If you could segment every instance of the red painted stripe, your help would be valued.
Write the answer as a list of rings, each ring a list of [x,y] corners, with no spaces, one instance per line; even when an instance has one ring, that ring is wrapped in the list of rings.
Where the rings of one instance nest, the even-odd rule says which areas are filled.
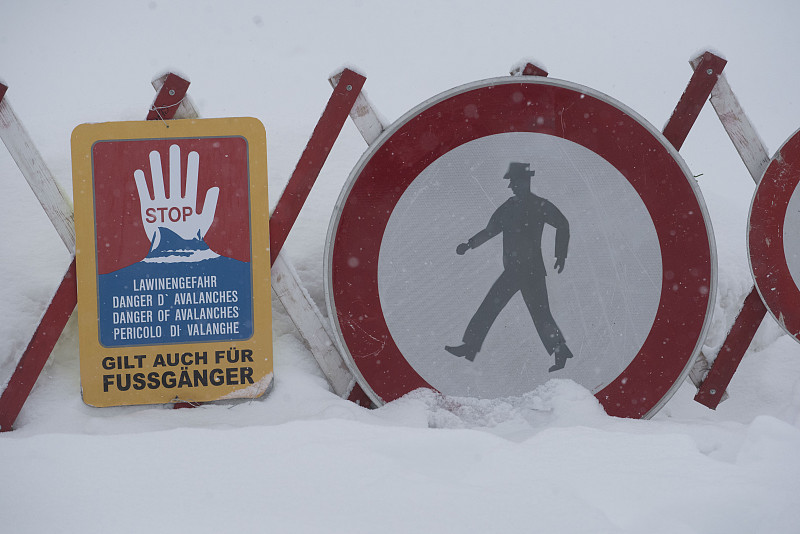
[[[676,150],[680,149],[694,123],[724,68],[727,61],[709,52],[705,52],[700,62],[692,76],[687,87],[663,131],[664,135],[675,148]]]
[[[76,266],[74,257],[64,277],[17,366],[6,388],[0,397],[0,431],[9,431],[22,408],[74,309],[77,302]]]
[[[363,407],[370,408],[374,407],[371,400],[358,383],[356,383],[348,396],[348,400],[357,404]]]
[[[1,102],[4,96],[8,88],[8,86],[7,86],[2,83],[0,83],[0,100]]]
[[[270,234],[271,264],[275,261],[311,190],[326,160],[328,155],[346,120],[353,105],[367,78],[345,68],[338,84],[334,90],[320,119],[291,177],[270,218]]]
[[[157,95],[145,120],[168,120],[173,118],[181,101],[185,96],[189,86],[190,82],[170,72],[167,77],[163,85]]]
[[[548,76],[548,72],[535,65],[531,63],[527,63],[522,71],[522,75],[529,76],[537,76],[546,77]]]
[[[702,384],[694,400],[712,409],[716,408],[728,386],[758,328],[768,311],[754,287],[745,300],[742,309],[737,317],[706,378]]]

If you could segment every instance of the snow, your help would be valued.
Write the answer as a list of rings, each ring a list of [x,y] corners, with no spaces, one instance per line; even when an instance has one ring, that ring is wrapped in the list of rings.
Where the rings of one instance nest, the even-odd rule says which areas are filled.
[[[0,435],[0,517],[7,532],[252,532],[506,532],[795,533],[800,524],[800,346],[767,316],[729,387],[730,397],[714,412],[693,401],[694,388],[687,382],[651,421],[609,418],[588,391],[569,381],[554,380],[523,396],[498,400],[454,399],[419,391],[372,412],[335,397],[278,301],[274,305],[275,387],[264,399],[175,410],[160,405],[96,409],[82,404],[78,375],[77,324],[73,316],[12,431]],[[6,96],[64,189],[71,192],[70,133],[78,123],[143,119],[154,95],[149,81],[169,69],[189,77],[193,100],[204,117],[255,116],[267,127],[271,205],[276,202],[331,93],[326,77],[340,64],[354,65],[368,77],[364,91],[383,116],[392,120],[439,92],[471,81],[503,75],[523,57],[541,57],[552,77],[587,85],[624,103],[655,125],[664,125],[692,74],[687,61],[708,48],[725,56],[727,79],[771,153],[800,126],[800,73],[791,66],[800,40],[795,27],[800,5],[789,0],[764,2],[680,1],[659,4],[631,1],[380,2],[132,1],[123,3],[88,0],[69,2],[8,0],[0,18],[0,78],[10,87]],[[69,255],[7,152],[0,148],[0,229],[0,385],[6,382],[68,264]],[[717,300],[705,350],[715,355],[751,284],[745,249],[745,230],[753,183],[710,106],[706,105],[681,151],[704,195],[714,227],[719,265]],[[316,303],[324,310],[322,257],[328,222],[339,190],[366,147],[354,126],[348,121],[284,249]]]

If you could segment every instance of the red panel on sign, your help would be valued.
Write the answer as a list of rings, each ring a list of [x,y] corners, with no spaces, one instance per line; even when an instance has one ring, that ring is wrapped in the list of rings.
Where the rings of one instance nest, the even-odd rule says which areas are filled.
[[[682,375],[704,332],[714,274],[711,241],[701,205],[684,171],[665,144],[633,117],[603,100],[553,81],[523,82],[506,80],[455,93],[422,109],[399,126],[371,155],[355,178],[341,212],[330,255],[331,269],[331,294],[343,341],[364,379],[382,401],[391,401],[418,387],[431,387],[403,357],[388,328],[380,300],[378,282],[378,256],[383,235],[394,208],[411,183],[438,158],[466,143],[487,136],[512,132],[529,132],[555,136],[583,146],[609,162],[629,181],[650,213],[660,244],[664,275],[656,319],[640,351],[628,368],[596,395],[610,414],[640,418],[652,410]]]
[[[247,162],[247,141],[239,137],[220,138],[111,141],[96,142],[92,149],[96,197],[103,200],[96,203],[97,251],[107,251],[98,255],[98,274],[104,274],[135,263],[146,256],[150,247],[150,240],[143,228],[142,215],[138,210],[130,210],[130,206],[139,206],[139,201],[134,175],[135,170],[141,170],[150,177],[149,155],[152,150],[160,152],[164,178],[168,175],[169,147],[176,144],[180,147],[181,169],[187,169],[187,159],[191,151],[202,153],[198,170],[198,190],[196,210],[201,212],[205,199],[205,191],[213,187],[221,188],[216,210],[225,215],[223,224],[216,222],[210,227],[204,239],[211,249],[224,256],[247,262],[251,259],[248,232],[240,230],[249,228],[249,211],[246,179],[243,190],[229,186],[233,177],[247,177],[247,169],[241,167],[241,162]],[[184,171],[181,196],[185,194],[186,178]],[[148,186],[152,199],[153,189],[152,180],[148,179]],[[165,192],[168,198],[172,195],[167,184]]]

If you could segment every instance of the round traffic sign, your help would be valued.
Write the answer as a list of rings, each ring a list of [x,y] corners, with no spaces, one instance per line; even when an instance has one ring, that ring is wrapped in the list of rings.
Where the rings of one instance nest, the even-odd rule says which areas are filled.
[[[487,80],[452,89],[418,106],[389,127],[361,158],[346,183],[333,215],[326,248],[326,298],[341,350],[362,387],[378,405],[421,387],[434,388],[447,395],[489,398],[521,395],[552,378],[570,378],[592,390],[611,415],[649,417],[666,401],[688,371],[707,331],[716,279],[713,238],[700,192],[680,156],[659,132],[628,108],[595,90],[558,80],[513,77]]]
[[[781,326],[796,339],[800,340],[800,239],[800,191],[797,186],[800,181],[800,131],[798,131],[776,152],[759,183],[751,204],[748,228],[748,254],[756,288],[767,308]]]

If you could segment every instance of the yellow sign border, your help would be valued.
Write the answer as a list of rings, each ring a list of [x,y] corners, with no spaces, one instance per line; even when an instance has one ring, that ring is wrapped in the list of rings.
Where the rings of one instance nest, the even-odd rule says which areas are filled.
[[[236,118],[114,122],[78,125],[72,134],[73,193],[75,209],[79,344],[82,396],[86,404],[98,407],[179,402],[203,402],[226,399],[259,397],[272,388],[273,379],[272,335],[266,134],[263,124],[255,118]],[[165,344],[128,347],[103,347],[99,341],[98,322],[96,236],[92,157],[92,147],[97,141],[154,140],[210,137],[242,137],[247,141],[248,153],[253,314],[253,334],[248,340]],[[130,385],[124,392],[103,382],[116,381],[119,374],[123,384],[127,380]],[[176,365],[152,366],[160,353],[164,362],[179,361]],[[203,385],[203,375],[206,383],[213,384],[222,379],[222,385]],[[150,388],[157,381],[160,387]],[[252,372],[241,371],[248,366]]]

